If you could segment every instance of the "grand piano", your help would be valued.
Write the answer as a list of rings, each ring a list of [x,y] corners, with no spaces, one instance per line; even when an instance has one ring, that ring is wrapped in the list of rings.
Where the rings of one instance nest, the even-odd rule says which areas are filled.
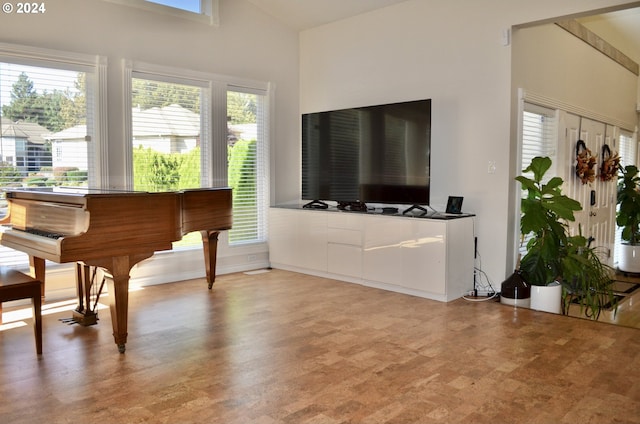
[[[218,231],[230,229],[232,224],[232,200],[230,188],[197,189],[158,193],[70,188],[40,188],[36,189],[13,189],[7,191],[8,213],[0,222],[3,226],[0,236],[0,244],[27,253],[35,277],[45,283],[45,260],[61,263],[77,262],[78,295],[81,305],[86,291],[81,280],[87,277],[86,269],[93,267],[105,270],[109,289],[109,299],[114,339],[120,353],[124,352],[127,339],[128,290],[131,267],[158,251],[170,250],[173,242],[190,232],[199,231],[202,237],[208,287],[212,287],[215,277]],[[84,306],[77,310],[80,316],[86,311]]]

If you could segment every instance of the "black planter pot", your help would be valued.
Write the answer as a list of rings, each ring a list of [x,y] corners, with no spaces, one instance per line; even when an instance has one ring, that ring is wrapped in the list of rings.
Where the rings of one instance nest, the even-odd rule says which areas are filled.
[[[517,270],[501,284],[500,302],[504,304],[520,307],[530,307],[531,288],[522,278],[519,271]]]

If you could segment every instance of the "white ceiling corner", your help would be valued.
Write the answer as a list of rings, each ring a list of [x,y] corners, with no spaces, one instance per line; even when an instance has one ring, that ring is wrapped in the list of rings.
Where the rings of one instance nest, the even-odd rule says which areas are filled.
[[[276,18],[290,27],[299,31],[311,28],[351,17],[395,4],[403,2],[408,0],[247,0],[266,13]]]
[[[403,2],[408,0],[247,0],[257,8],[274,17],[289,27],[298,31],[304,30],[355,16]],[[607,41],[615,46],[619,45],[626,46],[621,49],[636,62],[640,62],[640,8],[636,7],[624,10],[579,18],[578,21]]]

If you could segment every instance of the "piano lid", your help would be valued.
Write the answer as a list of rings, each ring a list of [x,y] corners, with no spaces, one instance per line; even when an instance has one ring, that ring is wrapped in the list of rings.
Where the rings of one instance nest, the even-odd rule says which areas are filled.
[[[105,189],[84,187],[62,186],[57,186],[55,187],[30,187],[8,188],[2,190],[8,193],[14,192],[35,193],[33,192],[45,193],[68,194],[74,195],[103,194],[141,193],[147,193],[142,191],[111,189]]]

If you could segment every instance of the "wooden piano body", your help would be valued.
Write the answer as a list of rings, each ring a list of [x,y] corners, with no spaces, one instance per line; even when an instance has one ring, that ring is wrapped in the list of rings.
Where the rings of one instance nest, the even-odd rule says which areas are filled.
[[[180,240],[184,234],[199,230],[202,236],[208,285],[211,289],[215,276],[218,231],[230,229],[232,224],[232,209],[231,188],[198,189],[157,193],[67,188],[45,189],[24,189],[7,191],[8,213],[0,223],[10,226],[0,233],[0,244],[28,253],[35,278],[45,282],[45,260],[61,263],[74,262],[105,269],[109,275],[110,308],[115,342],[124,353],[127,336],[129,270],[137,263],[151,256],[157,251],[172,249],[172,242]]]

